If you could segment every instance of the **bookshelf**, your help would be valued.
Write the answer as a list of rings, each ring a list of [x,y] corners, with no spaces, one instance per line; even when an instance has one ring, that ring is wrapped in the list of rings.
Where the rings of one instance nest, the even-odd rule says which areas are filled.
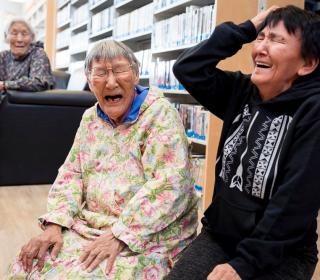
[[[211,202],[214,183],[214,170],[222,123],[218,118],[200,108],[195,100],[185,91],[172,74],[171,68],[177,57],[182,51],[195,45],[209,36],[212,32],[216,24],[229,20],[239,23],[254,16],[262,5],[281,5],[294,4],[303,8],[303,0],[236,0],[132,0],[56,0],[57,11],[56,22],[55,68],[65,70],[70,72],[77,67],[83,66],[83,62],[87,53],[95,43],[108,38],[112,38],[125,43],[133,50],[142,64],[140,68],[140,78],[141,84],[161,88],[168,99],[178,107],[188,111],[195,109],[196,119],[203,118],[205,124],[196,123],[197,137],[190,136],[189,141],[198,163],[203,169],[199,181],[202,186],[203,210],[205,210]],[[229,70],[241,70],[245,73],[251,73],[251,46],[246,44],[238,54],[230,59],[221,62],[219,66]],[[206,132],[199,130],[204,128]]]
[[[45,49],[48,55],[53,66],[54,64],[54,59],[56,50],[54,46],[55,36],[56,33],[54,32],[56,24],[55,20],[56,20],[55,12],[56,10],[56,0],[33,0],[27,2],[24,6],[24,11],[26,15],[26,19],[31,25],[34,29],[36,37],[36,40],[42,41],[44,43]]]

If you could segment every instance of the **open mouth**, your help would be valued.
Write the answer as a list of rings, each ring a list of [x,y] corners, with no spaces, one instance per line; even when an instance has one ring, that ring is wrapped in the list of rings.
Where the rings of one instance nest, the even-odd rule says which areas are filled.
[[[116,95],[112,96],[105,96],[104,99],[108,102],[117,102],[121,100],[122,99],[122,95]]]
[[[258,68],[262,68],[267,69],[271,68],[271,66],[267,64],[261,63],[256,63],[256,65]]]

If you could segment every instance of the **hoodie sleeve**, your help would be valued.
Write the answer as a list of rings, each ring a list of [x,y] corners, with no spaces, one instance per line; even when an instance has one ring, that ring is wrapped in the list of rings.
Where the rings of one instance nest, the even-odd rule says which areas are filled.
[[[320,172],[317,170],[320,165],[320,118],[319,113],[320,109],[320,105],[315,106],[310,104],[301,115],[303,116],[299,124],[295,126],[295,130],[289,138],[291,143],[284,143],[289,146],[285,152],[287,157],[282,159],[279,165],[284,166],[278,172],[279,175],[275,185],[276,190],[267,207],[262,218],[251,235],[240,242],[237,248],[237,257],[228,263],[238,272],[242,279],[250,279],[257,271],[265,270],[277,266],[283,259],[285,250],[293,245],[296,246],[303,240],[303,245],[307,245],[305,240],[309,240],[310,244],[315,244],[314,236],[306,236],[315,232],[316,219],[320,205],[320,190],[319,186],[320,178]]]
[[[203,41],[194,47],[187,50],[180,55],[173,67],[173,71],[176,77],[190,94],[194,96],[197,101],[204,106],[211,112],[220,118],[224,120],[224,114],[228,105],[230,95],[234,92],[241,92],[240,88],[244,89],[248,87],[248,82],[243,79],[243,75],[239,72],[222,71],[216,67],[219,62],[224,59],[233,56],[241,49],[243,44],[253,41],[256,37],[256,30],[251,21],[247,21],[242,24],[236,25],[231,22],[227,22],[217,26],[214,32],[208,40]]]
[[[54,87],[54,81],[51,69],[49,60],[45,52],[42,48],[35,48],[35,51],[31,54],[29,76],[24,76],[16,80],[5,81],[6,88],[12,90],[36,91],[41,91],[51,89]]]
[[[178,114],[176,110],[169,104],[167,100],[163,100],[161,106],[152,105],[148,110],[150,115],[150,111],[153,110],[153,120],[149,130],[149,134],[145,142],[145,146],[142,158],[142,164],[146,181],[139,189],[131,199],[122,212],[118,220],[112,227],[112,231],[117,238],[125,242],[132,251],[142,253],[154,246],[165,243],[168,250],[174,246],[175,240],[180,240],[183,244],[183,240],[189,238],[195,233],[197,225],[197,199],[194,193],[190,173],[188,149],[188,145],[183,126]]]

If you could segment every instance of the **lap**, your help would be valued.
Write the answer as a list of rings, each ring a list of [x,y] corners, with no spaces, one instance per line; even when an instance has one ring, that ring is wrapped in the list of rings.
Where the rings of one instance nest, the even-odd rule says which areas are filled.
[[[165,279],[168,280],[200,280],[207,279],[208,274],[212,271],[215,266],[219,264],[228,262],[231,258],[230,254],[204,229],[199,235],[183,253],[181,257],[174,266],[172,270]],[[312,248],[304,248],[299,252],[290,255],[277,267],[262,273],[254,278],[254,280],[310,280],[315,269],[317,261],[317,252]]]
[[[203,230],[199,235],[183,253],[181,257],[174,266],[172,270],[169,274],[165,279],[168,280],[180,280],[187,279],[189,280],[206,279],[208,275],[216,265],[227,262],[231,258],[228,254],[211,236],[207,231]]]
[[[106,266],[106,260],[100,263],[100,265],[93,271],[89,273],[81,269],[81,265],[78,261],[82,251],[82,247],[89,242],[88,240],[83,238],[75,232],[69,230],[64,232],[63,236],[64,244],[56,260],[52,261],[48,252],[45,258],[45,264],[43,270],[39,272],[35,269],[28,275],[25,273],[17,259],[11,264],[5,279],[13,280],[14,279],[28,279],[33,280],[48,279],[73,279],[110,279],[108,280],[119,279],[133,280],[140,279],[161,279],[168,273],[168,260],[165,256],[155,253],[153,253],[146,255],[137,254],[128,252],[118,256],[111,272],[108,276],[104,273]],[[36,264],[36,259],[33,263]]]

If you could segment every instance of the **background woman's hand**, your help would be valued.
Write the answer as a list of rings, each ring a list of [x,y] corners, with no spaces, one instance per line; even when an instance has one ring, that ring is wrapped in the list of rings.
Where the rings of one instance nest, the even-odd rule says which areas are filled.
[[[23,268],[26,272],[30,273],[32,270],[33,259],[37,259],[37,267],[40,272],[44,265],[44,261],[46,252],[48,251],[49,247],[53,246],[51,253],[51,259],[55,260],[62,247],[63,243],[62,232],[62,227],[58,225],[54,224],[49,224],[45,230],[38,236],[33,238],[25,245],[22,248],[19,255],[19,260],[22,264]]]
[[[82,264],[82,268],[83,270],[87,269],[88,273],[92,271],[104,260],[108,258],[106,269],[107,275],[111,270],[114,262],[119,253],[123,250],[126,245],[124,242],[115,238],[112,232],[109,227],[105,233],[98,237],[98,238],[83,249],[83,253],[80,257],[80,261]]]
[[[253,18],[252,17],[251,21],[254,25],[257,31],[259,27],[263,22],[269,14],[270,13],[279,8],[279,6],[274,5],[272,6],[266,10],[263,11],[258,14]]]
[[[214,268],[212,272],[208,275],[207,280],[241,280],[240,276],[238,274],[234,269],[232,266],[227,263],[223,263],[225,264],[218,265]]]

